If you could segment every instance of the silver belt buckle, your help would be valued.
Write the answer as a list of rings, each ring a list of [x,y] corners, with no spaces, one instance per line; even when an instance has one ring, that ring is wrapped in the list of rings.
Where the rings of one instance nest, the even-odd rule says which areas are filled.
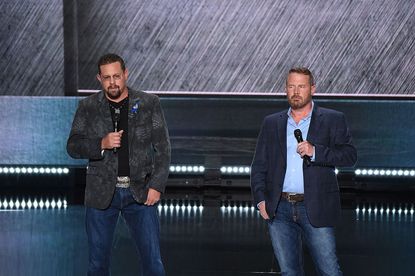
[[[297,202],[290,197],[294,196],[298,194],[295,193],[287,193],[287,201],[291,203],[295,203]]]
[[[118,176],[117,179],[116,187],[125,188],[129,188],[130,186],[130,177],[126,176]]]

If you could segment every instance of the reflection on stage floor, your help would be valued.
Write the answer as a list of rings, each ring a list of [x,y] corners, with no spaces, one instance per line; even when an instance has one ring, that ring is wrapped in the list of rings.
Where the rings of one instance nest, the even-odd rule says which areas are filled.
[[[223,202],[215,205],[200,201],[163,200],[159,205],[161,229],[161,246],[167,274],[172,276],[225,275],[280,275],[278,266],[274,259],[265,223],[249,202]],[[84,208],[79,205],[70,205],[66,208],[56,209],[27,209],[21,210],[2,208],[0,215],[1,226],[0,231],[0,275],[85,275],[87,263],[87,245],[84,227]],[[414,206],[410,204],[361,204],[352,209],[344,209],[341,224],[337,229],[338,255],[345,275],[414,275],[415,235]],[[113,246],[112,275],[139,275],[139,258],[130,239],[128,229],[121,218],[117,227]],[[305,267],[307,275],[315,275],[311,258],[305,250]]]

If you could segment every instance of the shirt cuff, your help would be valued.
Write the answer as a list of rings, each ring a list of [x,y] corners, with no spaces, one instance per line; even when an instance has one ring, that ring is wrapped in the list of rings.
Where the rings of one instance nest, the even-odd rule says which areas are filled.
[[[263,201],[262,201],[257,204],[257,208],[259,209],[260,204],[265,203],[264,199]]]
[[[313,163],[315,160],[315,146],[313,146],[313,153],[311,157],[310,158]]]

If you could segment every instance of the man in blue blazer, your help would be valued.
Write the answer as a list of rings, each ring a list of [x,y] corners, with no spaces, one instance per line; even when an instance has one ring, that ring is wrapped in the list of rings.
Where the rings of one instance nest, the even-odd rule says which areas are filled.
[[[290,109],[270,115],[264,119],[258,139],[251,170],[251,185],[254,201],[259,210],[262,217],[267,221],[274,251],[283,275],[304,275],[303,265],[302,242],[306,244],[315,263],[317,272],[321,275],[342,275],[336,254],[334,228],[341,212],[339,190],[334,167],[350,167],[354,165],[357,159],[356,150],[352,143],[352,138],[344,114],[337,111],[317,106],[311,99],[315,91],[315,85],[312,73],[306,68],[294,68],[289,71],[286,82],[286,89],[287,97]]]
[[[110,276],[110,258],[114,231],[120,212],[127,223],[141,257],[143,275],[152,276],[161,276],[165,275],[159,247],[159,224],[156,205],[165,189],[169,171],[170,155],[170,143],[166,124],[158,97],[141,91],[136,91],[127,87],[128,71],[122,58],[115,54],[108,54],[101,57],[98,62],[98,78],[103,90],[80,101],[67,143],[67,151],[74,158],[89,159],[86,175],[85,201],[86,209],[86,227],[88,239],[89,255],[88,275]]]

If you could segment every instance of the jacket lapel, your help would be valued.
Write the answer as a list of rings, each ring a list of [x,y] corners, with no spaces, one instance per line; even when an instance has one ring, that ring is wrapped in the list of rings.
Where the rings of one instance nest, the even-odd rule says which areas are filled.
[[[135,123],[140,115],[141,104],[141,100],[138,92],[128,88],[129,90],[129,96],[128,117],[128,135],[130,145],[132,144],[132,140],[134,136],[135,131],[136,123]]]
[[[281,151],[282,155],[285,159],[286,161],[287,155],[287,124],[288,116],[285,111],[283,114],[282,112],[278,118],[277,125],[278,132],[277,130],[278,135],[279,147]]]
[[[315,139],[318,135],[318,127],[320,124],[320,118],[322,114],[321,113],[319,108],[315,103],[314,106],[312,113],[310,124],[308,132],[306,139],[308,141],[314,141]]]
[[[101,114],[100,118],[101,117],[103,121],[104,127],[106,130],[106,132],[110,132],[114,131],[113,127],[113,123],[110,109],[109,108],[108,100],[106,98],[103,91],[101,91],[99,97],[99,109]]]

